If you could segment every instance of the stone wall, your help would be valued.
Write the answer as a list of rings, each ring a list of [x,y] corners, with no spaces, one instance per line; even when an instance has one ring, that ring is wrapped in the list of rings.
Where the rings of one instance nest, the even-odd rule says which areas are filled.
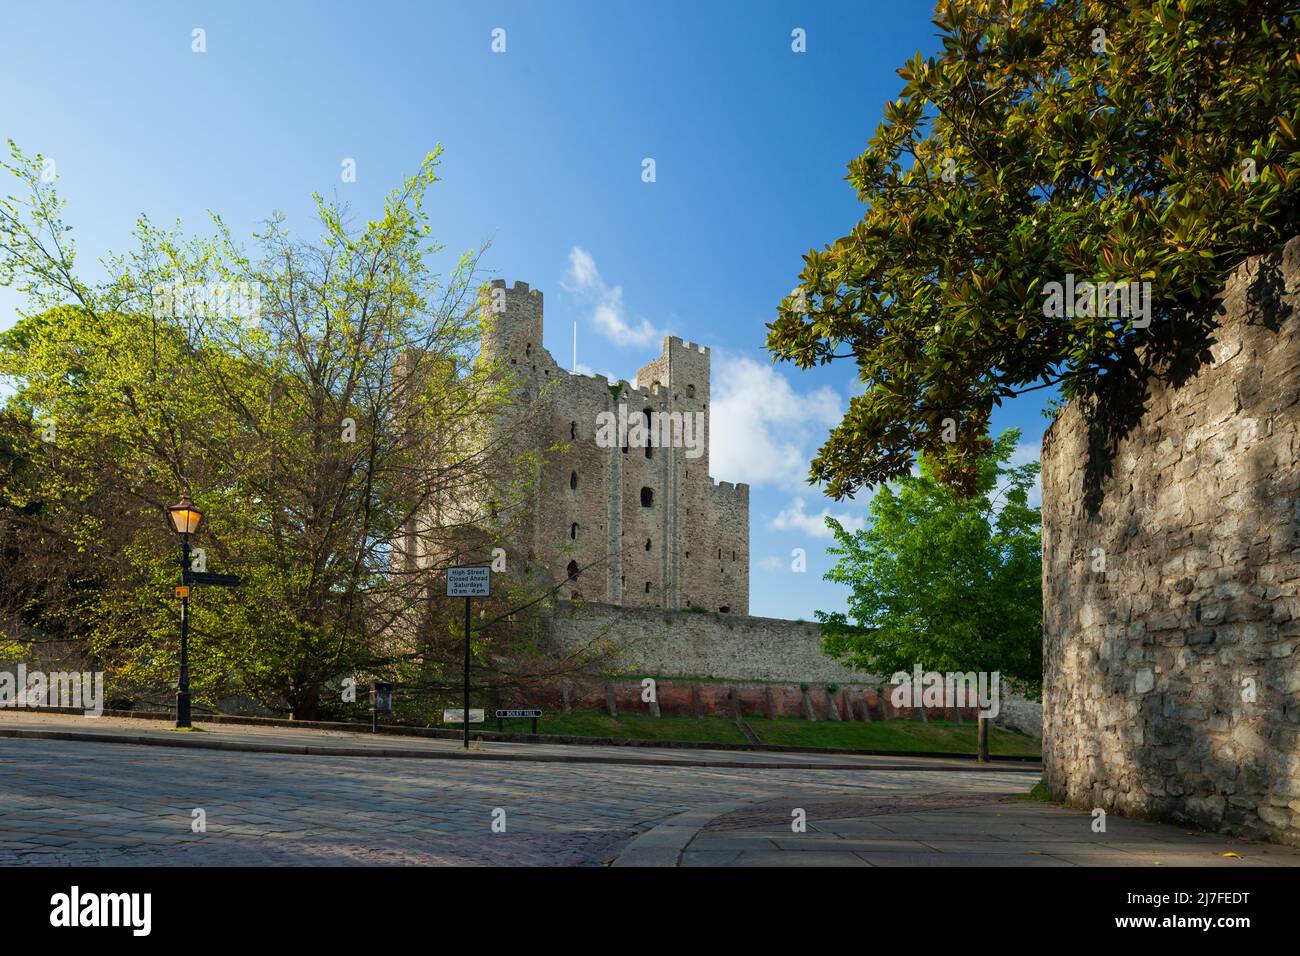
[[[645,699],[645,687],[640,680],[612,679],[604,680],[575,680],[558,684],[516,689],[500,696],[504,706],[541,706],[550,710],[604,711],[615,715],[628,713],[656,716],[712,716],[773,719],[789,717],[826,721],[921,720],[918,708],[893,706],[888,689],[858,685],[792,684],[776,682],[710,681],[671,678],[655,679],[653,705]],[[929,708],[929,719],[952,718],[956,710]],[[978,712],[976,707],[961,707],[958,714],[963,721],[974,722]]]
[[[850,668],[823,654],[818,623],[726,614],[617,607],[603,604],[562,602],[543,621],[547,640],[556,648],[572,651],[598,651],[607,656],[609,674],[649,676],[660,682],[664,713],[689,713],[690,707],[674,705],[670,685],[679,687],[679,695],[696,694],[692,707],[703,706],[702,714],[729,714],[734,694],[744,714],[812,715],[819,719],[868,719],[862,708],[869,708],[875,720],[913,715],[911,708],[894,708],[887,698],[892,685],[877,677]],[[1042,731],[1041,704],[1004,692],[995,723],[1039,737]],[[575,689],[568,703],[582,710],[601,705],[604,689],[598,683],[582,691]],[[624,710],[645,710],[635,699],[634,684],[625,697],[619,692],[614,693]],[[974,711],[962,710],[964,717],[974,719]]]
[[[1177,358],[1106,398],[1074,401],[1062,411],[1044,438],[1042,458],[1044,554],[1044,748],[1046,784],[1054,795],[1077,804],[1191,823],[1300,845],[1300,505],[1300,314],[1295,307],[1300,281],[1299,238],[1240,265],[1211,307],[1189,316],[1167,334],[1181,340]]]
[[[545,450],[525,535],[508,548],[511,568],[524,569],[541,563],[555,582],[578,570],[574,583],[565,586],[563,596],[628,606],[674,608],[697,607],[741,615],[748,613],[749,530],[748,485],[712,481],[709,475],[710,353],[706,347],[666,336],[660,356],[640,369],[635,383],[611,382],[602,376],[573,374],[561,367],[543,346],[543,295],[522,281],[511,287],[496,279],[490,291],[498,309],[484,331],[483,353],[516,377],[516,414],[502,422],[523,448]],[[648,414],[704,417],[703,447],[682,448],[680,430],[668,447],[607,446],[597,442],[601,417],[609,413],[627,420]]]
[[[818,623],[704,612],[622,608],[602,604],[561,602],[545,625],[557,647],[568,649],[606,647],[614,649],[611,671],[659,676],[718,680],[876,684],[870,675],[859,673],[822,654]]]

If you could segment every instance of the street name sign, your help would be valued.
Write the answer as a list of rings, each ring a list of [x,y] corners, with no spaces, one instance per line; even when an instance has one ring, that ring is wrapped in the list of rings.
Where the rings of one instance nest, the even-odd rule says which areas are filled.
[[[544,712],[540,709],[499,709],[495,711],[495,718],[541,718]]]
[[[236,575],[220,574],[208,572],[199,572],[187,571],[183,576],[185,583],[191,585],[204,585],[224,587],[235,587],[241,585],[241,578]]]

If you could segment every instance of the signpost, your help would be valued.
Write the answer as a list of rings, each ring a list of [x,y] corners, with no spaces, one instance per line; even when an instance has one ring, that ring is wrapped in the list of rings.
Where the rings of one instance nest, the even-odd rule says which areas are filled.
[[[224,587],[238,587],[241,583],[240,576],[193,571],[189,570],[190,556],[188,544],[188,533],[182,535],[182,585],[175,590],[181,602],[181,675],[178,687],[177,727],[191,727],[188,657],[188,642],[189,604],[191,588],[197,585],[204,585]]]
[[[236,575],[220,574],[208,572],[196,572],[187,570],[183,575],[184,583],[190,585],[203,585],[225,587],[237,587],[242,583],[242,579]]]
[[[452,597],[465,597],[465,634],[463,680],[463,694],[464,706],[461,716],[468,715],[472,721],[474,715],[469,706],[470,684],[470,654],[471,602],[473,597],[488,597],[490,593],[490,583],[491,571],[489,566],[450,567],[447,572],[447,596]],[[470,719],[463,722],[464,730],[464,748],[468,750],[470,733]]]
[[[181,603],[180,663],[177,688],[176,725],[178,729],[191,728],[191,706],[188,659],[189,602],[191,586],[200,585],[235,587],[241,583],[238,576],[192,571],[188,535],[196,532],[205,515],[195,506],[187,490],[178,503],[168,508],[168,516],[173,529],[181,538],[181,584],[175,592]]]
[[[498,722],[498,733],[503,731],[503,720],[509,718],[530,718],[532,722],[532,732],[535,736],[537,732],[537,720],[543,716],[543,711],[539,708],[521,708],[519,709],[499,709],[494,712]]]
[[[377,712],[392,713],[393,683],[385,681],[373,681],[370,688],[370,708],[372,715],[372,733],[376,732],[377,726]]]

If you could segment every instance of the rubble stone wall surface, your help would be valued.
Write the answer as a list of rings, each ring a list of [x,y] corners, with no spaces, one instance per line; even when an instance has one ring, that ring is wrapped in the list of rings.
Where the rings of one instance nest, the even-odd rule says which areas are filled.
[[[1300,436],[1300,237],[1239,265],[1199,321],[1207,328],[1203,345],[1179,374],[1154,376],[1128,398],[1071,401],[1044,438],[1042,458],[1044,557],[1044,760],[1049,791],[1075,804],[1179,821],[1300,845]]]
[[[697,687],[703,714],[731,714],[731,686],[737,686],[741,709],[747,715],[804,716],[803,689],[806,685],[810,711],[821,720],[831,713],[829,701],[834,698],[839,719],[848,719],[850,706],[860,720],[862,706],[869,706],[877,720],[912,713],[911,707],[896,708],[889,703],[890,683],[884,679],[852,669],[823,654],[818,623],[728,614],[618,607],[604,604],[560,602],[544,621],[548,639],[557,648],[574,652],[607,654],[609,674],[648,677],[682,688]],[[1002,691],[995,723],[1041,737],[1041,703]],[[669,696],[662,705],[663,713],[685,713],[672,703],[670,690],[661,692]],[[645,705],[632,700],[620,705],[625,710],[645,710]],[[974,709],[962,709],[963,716],[974,720]],[[586,710],[591,701],[580,705],[576,694],[573,705]]]

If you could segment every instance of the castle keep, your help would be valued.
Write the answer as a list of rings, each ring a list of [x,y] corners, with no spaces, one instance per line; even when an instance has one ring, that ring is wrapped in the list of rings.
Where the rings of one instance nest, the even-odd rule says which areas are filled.
[[[554,579],[569,578],[560,596],[613,605],[703,610],[748,615],[748,485],[713,481],[709,476],[710,359],[707,347],[665,337],[662,354],[639,370],[634,383],[570,373],[561,368],[543,346],[543,295],[521,281],[510,287],[497,279],[489,290],[494,316],[482,335],[482,354],[517,375],[516,420],[510,424],[522,444],[534,449],[563,448],[545,452],[523,536],[514,550],[547,567]]]

